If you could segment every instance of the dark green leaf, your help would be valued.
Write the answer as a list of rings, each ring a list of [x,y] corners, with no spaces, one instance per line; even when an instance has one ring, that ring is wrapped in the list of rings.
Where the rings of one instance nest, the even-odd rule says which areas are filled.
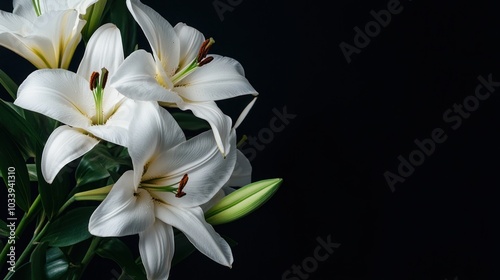
[[[35,248],[30,257],[31,269],[31,279],[38,279],[42,280],[46,279],[45,275],[46,255],[47,247],[47,243],[43,242],[38,244],[37,244],[36,248]]]
[[[72,209],[58,218],[51,224],[49,226],[45,235],[41,241],[46,242],[51,246],[56,247],[63,247],[73,245],[92,237],[88,229],[88,225],[89,219],[96,207],[94,206],[90,206],[88,207],[83,207]]]
[[[77,186],[81,186],[93,182],[107,178],[112,174],[120,172],[122,166],[130,166],[130,160],[126,158],[121,158],[123,147],[114,147],[116,146],[108,147],[105,143],[100,143],[93,148],[93,149],[83,156],[76,170],[75,179],[76,177]]]
[[[69,263],[65,255],[60,248],[51,248],[47,250],[46,257],[45,275],[48,280],[67,279],[62,277],[68,273]]]
[[[174,256],[172,260],[172,267],[177,264],[179,263],[193,253],[196,249],[194,246],[187,238],[182,232],[176,232],[175,237],[175,249]]]
[[[16,99],[18,86],[17,85],[4,71],[0,69],[0,83],[6,90],[12,98],[14,100]]]
[[[8,133],[5,133],[0,139],[0,172],[6,187],[11,188],[12,187],[15,191],[15,203],[25,212],[27,212],[30,206],[31,196],[29,176],[25,161],[22,154]]]
[[[96,252],[100,256],[104,258],[110,259],[117,263],[121,268],[123,270],[122,275],[124,274],[132,279],[145,279],[145,276],[138,264],[136,264],[132,253],[127,245],[117,238],[107,238],[102,240]]]
[[[191,113],[187,112],[173,112],[172,115],[182,129],[194,131],[197,130],[205,130],[210,129],[210,126],[207,121],[206,121],[195,116]]]
[[[7,237],[9,236],[10,232],[10,231],[7,226],[6,222],[2,220],[0,220],[0,236]]]
[[[3,131],[11,134],[11,138],[15,139],[14,142],[18,145],[22,152],[25,159],[29,156],[34,156],[35,146],[36,145],[41,143],[40,138],[31,125],[23,116],[24,114],[22,109],[12,104],[13,103],[6,102],[0,99],[0,118],[2,121],[1,126]],[[17,107],[17,110],[13,109]]]

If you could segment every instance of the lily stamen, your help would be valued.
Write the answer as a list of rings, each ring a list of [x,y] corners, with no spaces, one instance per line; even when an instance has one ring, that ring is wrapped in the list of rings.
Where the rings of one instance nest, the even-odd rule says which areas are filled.
[[[103,101],[104,91],[107,81],[109,72],[106,68],[101,68],[101,75],[97,72],[92,72],[89,83],[90,84],[90,88],[93,94],[96,107],[96,125],[104,125],[104,114],[102,105]]]

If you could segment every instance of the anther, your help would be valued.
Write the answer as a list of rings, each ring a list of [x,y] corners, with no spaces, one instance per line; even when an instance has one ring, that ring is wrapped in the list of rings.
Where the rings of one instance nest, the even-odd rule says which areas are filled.
[[[178,189],[175,195],[178,198],[185,196],[186,194],[187,193],[183,192],[183,189],[186,185],[188,181],[188,176],[186,173],[181,180],[180,180]]]
[[[104,89],[106,85],[108,77],[109,72],[106,68],[102,68],[101,70],[102,72],[101,81],[100,81],[102,89]]]
[[[90,90],[92,91],[97,88],[99,76],[99,73],[97,72],[92,72],[90,79]]]
[[[216,41],[212,38],[209,38],[204,41],[201,46],[197,57],[197,62],[200,63],[201,63],[204,58],[206,58],[207,55],[211,47],[215,42]],[[209,61],[205,63],[204,64],[211,62]]]

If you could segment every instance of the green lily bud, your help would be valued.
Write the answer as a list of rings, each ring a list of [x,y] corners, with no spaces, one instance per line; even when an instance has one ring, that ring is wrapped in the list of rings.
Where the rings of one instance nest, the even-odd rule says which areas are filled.
[[[205,213],[205,218],[207,222],[213,225],[228,223],[243,217],[254,211],[265,203],[277,191],[283,180],[282,178],[275,178],[271,179],[266,179],[251,183],[242,187],[227,195]]]
[[[104,200],[107,195],[111,191],[112,185],[107,186],[82,192],[77,193],[73,196],[75,201],[93,200],[100,201]]]

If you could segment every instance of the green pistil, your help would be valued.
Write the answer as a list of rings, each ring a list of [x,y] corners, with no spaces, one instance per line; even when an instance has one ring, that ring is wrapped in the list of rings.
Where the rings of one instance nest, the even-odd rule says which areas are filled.
[[[108,75],[109,71],[105,68],[101,68],[101,75],[97,72],[92,72],[90,79],[90,88],[93,94],[94,99],[96,106],[96,125],[103,125],[104,123],[103,101],[104,93],[104,89],[106,85]]]
[[[203,66],[203,65],[207,64],[213,60],[213,57],[207,57],[209,51],[211,47],[215,42],[214,38],[209,38],[203,42],[201,46],[197,57],[188,65],[179,71],[173,76],[171,80],[172,80],[173,84],[175,84],[191,73],[199,67]]]
[[[38,0],[32,0],[33,5],[35,10],[35,12],[37,16],[41,16],[42,12],[41,11],[40,1]]]
[[[183,197],[186,194],[183,190],[187,183],[188,179],[188,175],[186,173],[179,182],[170,185],[164,186],[158,186],[153,184],[141,183],[141,188],[145,189],[149,191],[162,192],[169,192],[174,193],[177,198]]]

